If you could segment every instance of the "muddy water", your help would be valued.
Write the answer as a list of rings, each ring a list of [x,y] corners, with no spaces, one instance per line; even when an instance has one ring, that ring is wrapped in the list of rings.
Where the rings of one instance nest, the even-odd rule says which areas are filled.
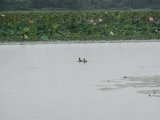
[[[0,119],[3,120],[107,120],[160,120],[160,115],[159,113],[160,109],[160,52],[160,42],[147,42],[143,43],[141,42],[137,43],[131,42],[133,43],[109,43],[65,44],[51,44],[19,45],[0,45]],[[81,63],[77,62],[79,57],[87,59],[88,63]]]

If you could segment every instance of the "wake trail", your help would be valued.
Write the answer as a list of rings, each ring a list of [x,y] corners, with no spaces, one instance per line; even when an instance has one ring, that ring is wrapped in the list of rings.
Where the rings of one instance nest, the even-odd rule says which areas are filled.
[[[75,61],[71,62],[61,63],[49,65],[39,66],[30,67],[26,68],[21,68],[17,70],[31,69],[45,68],[50,67],[63,65],[76,63],[75,62],[77,61]]]

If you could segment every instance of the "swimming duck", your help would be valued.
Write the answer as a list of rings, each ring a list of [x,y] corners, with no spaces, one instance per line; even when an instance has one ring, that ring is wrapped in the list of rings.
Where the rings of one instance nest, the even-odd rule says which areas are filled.
[[[87,62],[87,59],[86,61],[84,57],[83,62]]]
[[[82,60],[80,58],[80,56],[78,62],[82,62]]]
[[[125,79],[128,77],[126,76],[122,77]]]

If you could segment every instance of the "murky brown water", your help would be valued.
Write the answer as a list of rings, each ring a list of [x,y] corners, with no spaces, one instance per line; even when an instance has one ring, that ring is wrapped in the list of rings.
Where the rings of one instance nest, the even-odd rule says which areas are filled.
[[[108,119],[113,120],[159,120],[160,116],[159,114],[160,108],[160,85],[160,42],[147,42],[143,43],[141,42],[137,43],[131,42],[133,43],[99,43],[57,44],[14,45],[0,45],[0,119],[3,120],[76,120],[104,120]],[[87,59],[88,63],[81,63],[77,62],[79,57]],[[127,79],[122,77],[127,76]]]

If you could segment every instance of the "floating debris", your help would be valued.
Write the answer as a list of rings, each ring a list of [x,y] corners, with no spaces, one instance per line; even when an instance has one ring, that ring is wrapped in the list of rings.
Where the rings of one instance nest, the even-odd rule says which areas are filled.
[[[106,80],[106,84],[110,84],[107,82],[112,82],[116,83],[109,86],[104,87],[106,85],[101,86],[104,88],[97,89],[99,90],[106,91],[116,90],[125,88],[129,87],[138,88],[156,88],[154,89],[149,90],[145,90],[135,91],[138,93],[144,94],[148,94],[150,96],[160,97],[160,91],[158,88],[157,90],[156,87],[160,87],[160,76],[144,77],[129,77],[125,76],[122,78],[127,78],[127,81],[122,79],[121,78],[121,82],[119,82],[117,78],[117,80],[109,81],[111,80]]]

